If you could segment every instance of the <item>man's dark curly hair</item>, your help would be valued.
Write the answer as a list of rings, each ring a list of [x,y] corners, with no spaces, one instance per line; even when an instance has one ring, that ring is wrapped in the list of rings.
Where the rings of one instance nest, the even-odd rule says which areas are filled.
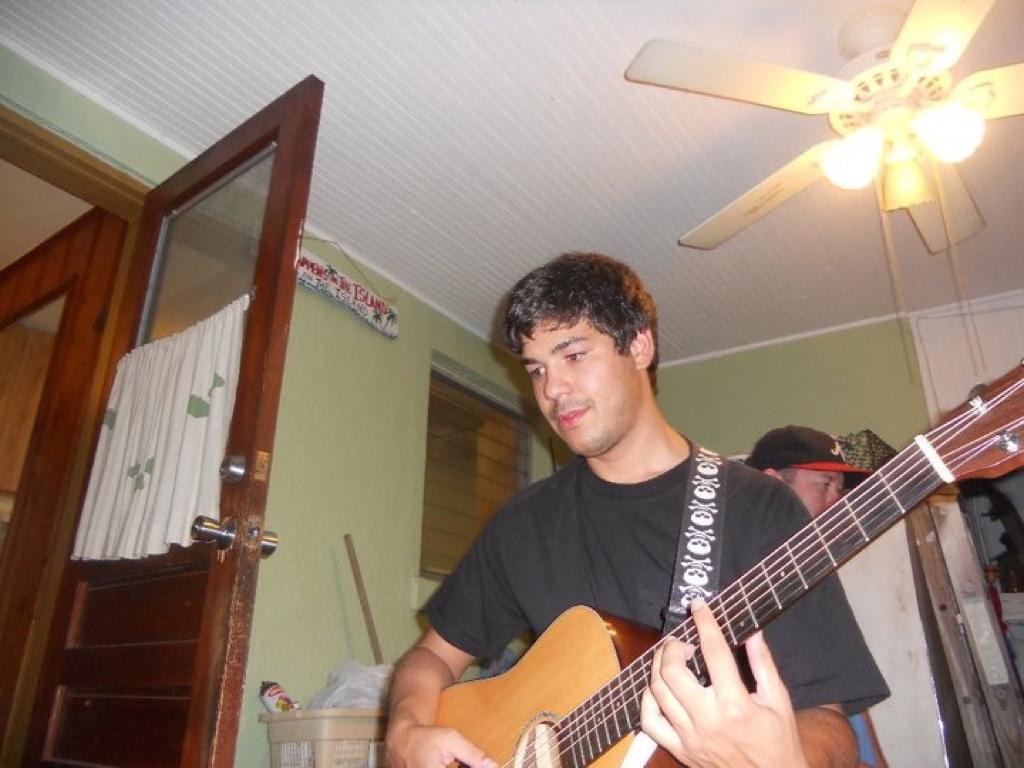
[[[519,280],[510,292],[505,312],[504,335],[508,348],[516,354],[521,354],[524,339],[531,337],[540,324],[571,325],[585,319],[599,331],[611,337],[619,354],[626,354],[632,341],[639,332],[650,328],[655,344],[655,352],[648,370],[652,386],[656,390],[656,372],[658,364],[657,333],[657,312],[655,302],[633,270],[624,264],[602,254],[573,252],[564,254],[535,269]]]

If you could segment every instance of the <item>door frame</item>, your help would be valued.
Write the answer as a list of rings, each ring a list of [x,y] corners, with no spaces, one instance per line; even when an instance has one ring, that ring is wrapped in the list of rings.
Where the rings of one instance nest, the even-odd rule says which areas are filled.
[[[39,560],[41,566],[31,612],[33,619],[19,648],[4,649],[17,658],[0,681],[0,689],[10,693],[0,708],[0,731],[3,735],[0,751],[0,765],[19,765],[32,710],[49,628],[66,562],[70,554],[79,502],[87,477],[89,460],[102,409],[103,386],[108,376],[113,331],[117,324],[129,264],[147,185],[10,109],[0,106],[0,158],[96,207],[114,214],[127,222],[128,230],[118,258],[109,316],[100,341],[99,362],[89,384],[71,452],[73,457],[67,484],[54,511],[53,536],[50,549]]]

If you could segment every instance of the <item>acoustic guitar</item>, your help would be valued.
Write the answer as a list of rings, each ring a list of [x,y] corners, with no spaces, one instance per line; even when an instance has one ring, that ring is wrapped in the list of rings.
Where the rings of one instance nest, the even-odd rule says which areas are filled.
[[[438,708],[438,723],[456,728],[505,767],[524,768],[618,767],[639,728],[640,700],[648,682],[655,647],[661,639],[655,631],[578,606],[567,610],[545,631],[511,670],[497,677],[457,684],[444,691]],[[941,484],[969,478],[996,478],[1024,463],[1024,370],[1019,366],[954,411],[942,425],[921,436],[708,602],[727,640],[735,648],[886,531]],[[697,645],[697,632],[689,618],[670,634]],[[695,676],[708,683],[699,649],[689,664]],[[678,765],[667,752],[658,749],[648,766]]]

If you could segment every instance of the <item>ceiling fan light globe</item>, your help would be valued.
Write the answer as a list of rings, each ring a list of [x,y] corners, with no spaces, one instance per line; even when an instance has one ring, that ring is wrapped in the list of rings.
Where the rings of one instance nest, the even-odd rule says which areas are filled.
[[[834,186],[844,189],[860,189],[867,185],[875,175],[881,160],[884,144],[884,140],[881,130],[874,126],[865,126],[831,147],[822,157],[822,172]]]
[[[917,161],[912,158],[885,165],[884,192],[884,202],[886,211],[891,211],[901,208],[905,208],[931,201],[933,197],[930,185],[923,170]]]
[[[940,161],[950,163],[960,162],[973,154],[981,143],[985,132],[985,120],[979,112],[952,102],[939,106],[927,108],[916,115],[911,124],[912,129],[927,149]]]

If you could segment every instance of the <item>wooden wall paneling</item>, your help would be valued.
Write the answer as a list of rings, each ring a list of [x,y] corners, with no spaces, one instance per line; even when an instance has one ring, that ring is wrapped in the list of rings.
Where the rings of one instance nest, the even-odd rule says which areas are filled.
[[[51,334],[17,325],[12,325],[0,331],[0,492],[15,494],[28,446],[55,338]]]

